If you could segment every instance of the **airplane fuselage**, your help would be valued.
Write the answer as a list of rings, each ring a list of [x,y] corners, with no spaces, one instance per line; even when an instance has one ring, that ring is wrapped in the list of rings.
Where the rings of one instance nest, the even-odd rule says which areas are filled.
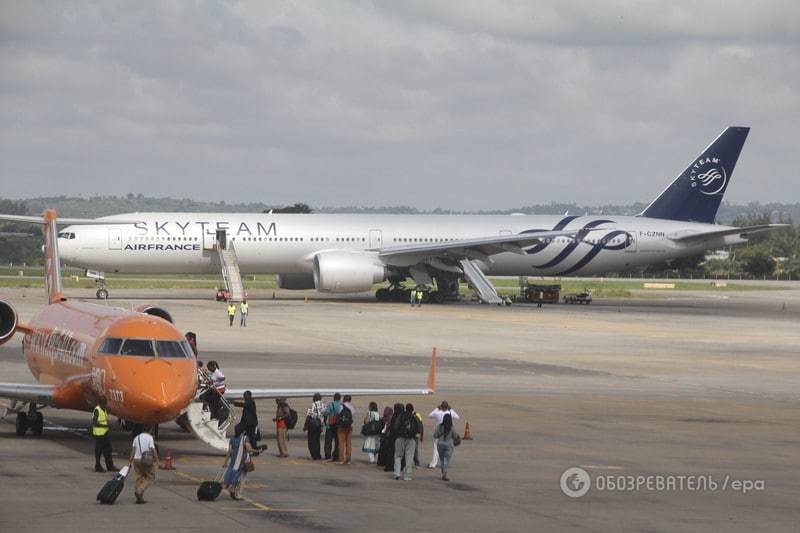
[[[737,236],[725,236],[688,245],[674,242],[673,237],[724,229],[724,226],[632,216],[501,215],[390,215],[137,213],[118,216],[142,221],[133,225],[71,227],[63,229],[59,244],[63,261],[69,265],[109,272],[210,273],[219,272],[219,263],[213,247],[219,230],[225,230],[228,240],[235,248],[242,273],[312,273],[314,255],[327,251],[348,251],[378,254],[381,249],[499,235],[512,235],[540,230],[568,230],[586,228],[608,228],[571,237],[556,237],[529,248],[522,254],[508,252],[493,255],[479,263],[486,274],[502,276],[575,275],[595,275],[694,254],[711,248],[746,242]]]

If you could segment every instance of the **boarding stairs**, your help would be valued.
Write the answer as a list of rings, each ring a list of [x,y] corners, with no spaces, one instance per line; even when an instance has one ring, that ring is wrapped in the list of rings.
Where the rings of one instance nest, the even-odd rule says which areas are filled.
[[[204,385],[199,388],[194,401],[186,407],[176,421],[183,428],[191,432],[197,439],[218,451],[225,452],[228,448],[227,430],[236,419],[233,405],[220,395],[218,399],[220,403],[220,411],[228,414],[222,424],[218,419],[213,418],[207,404],[201,398],[211,387]]]
[[[217,249],[222,270],[222,274],[226,289],[229,295],[229,301],[236,302],[241,302],[245,296],[244,288],[241,276],[236,253],[232,243],[228,243],[224,248],[217,243],[216,249]]]
[[[473,260],[465,259],[460,260],[460,264],[464,274],[471,287],[478,297],[481,302],[489,304],[502,304],[503,300],[499,295],[489,280]]]

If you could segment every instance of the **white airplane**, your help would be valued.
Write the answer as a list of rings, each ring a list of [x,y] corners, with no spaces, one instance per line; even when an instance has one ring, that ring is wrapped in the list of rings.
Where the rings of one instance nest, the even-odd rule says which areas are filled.
[[[103,278],[105,272],[174,273],[225,273],[226,262],[236,263],[242,273],[278,274],[279,286],[286,289],[313,289],[329,293],[352,293],[370,290],[374,284],[389,280],[392,287],[377,291],[378,300],[406,297],[399,285],[410,277],[418,285],[437,288],[430,295],[435,302],[458,294],[458,280],[465,277],[484,302],[500,301],[486,276],[542,276],[594,275],[664,261],[746,241],[751,234],[780,226],[775,224],[746,227],[714,225],[715,217],[749,130],[745,127],[728,127],[641,213],[635,216],[446,215],[227,214],[219,213],[132,213],[100,218],[110,225],[69,226],[58,235],[62,258],[67,264],[95,271]],[[139,220],[133,225],[110,224],[116,219]],[[97,297],[108,297],[102,288]]]

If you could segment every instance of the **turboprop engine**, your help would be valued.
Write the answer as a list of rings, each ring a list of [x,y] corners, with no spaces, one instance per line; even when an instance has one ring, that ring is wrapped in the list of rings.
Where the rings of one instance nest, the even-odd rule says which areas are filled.
[[[336,293],[343,293],[362,292],[370,290],[373,284],[383,282],[386,278],[386,266],[379,261],[376,254],[365,252],[330,251],[318,254],[314,258],[313,272],[316,289],[321,292]]]
[[[17,313],[14,307],[6,301],[0,300],[0,345],[3,344],[12,338],[16,330],[18,319]]]

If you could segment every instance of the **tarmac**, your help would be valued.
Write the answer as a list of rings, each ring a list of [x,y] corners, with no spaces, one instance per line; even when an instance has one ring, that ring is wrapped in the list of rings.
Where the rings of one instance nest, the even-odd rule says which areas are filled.
[[[324,298],[312,292],[251,294],[249,327],[228,327],[224,305],[208,300],[208,291],[114,290],[108,305],[124,307],[148,302],[168,308],[179,328],[197,332],[201,360],[217,359],[232,386],[341,387],[424,387],[433,346],[440,355],[436,394],[432,397],[374,398],[380,406],[408,400],[425,414],[445,398],[460,414],[459,431],[469,422],[473,439],[457,447],[447,483],[426,467],[433,447],[427,435],[422,444],[421,467],[407,483],[367,463],[360,436],[354,438],[354,464],[345,466],[309,461],[303,431],[293,430],[289,459],[278,459],[270,425],[275,403],[259,401],[259,413],[269,450],[257,458],[241,502],[222,495],[216,502],[197,502],[198,482],[214,477],[223,459],[171,423],[160,427],[159,446],[172,454],[178,470],[159,471],[144,506],[134,505],[132,478],[115,506],[99,506],[94,496],[110,475],[93,473],[93,444],[86,433],[90,414],[46,409],[44,437],[15,437],[12,416],[0,422],[0,531],[226,531],[250,528],[289,531],[800,531],[800,450],[800,331],[800,284],[783,284],[778,289],[735,292],[663,291],[657,297],[596,301],[590,306],[560,305],[495,307],[468,302],[412,308],[406,304],[379,304],[370,297]],[[0,348],[1,381],[32,382],[17,337]],[[41,289],[6,289],[3,296],[15,304],[24,322],[45,301]],[[573,498],[561,491],[564,470],[578,466],[592,477],[587,494]],[[117,430],[113,443],[120,465],[126,462],[130,438]],[[356,400],[358,423],[369,399]],[[75,290],[68,296],[91,298],[93,291]],[[302,414],[310,400],[289,402]],[[568,490],[580,487],[580,478],[566,478]],[[428,419],[424,430],[429,436],[434,428]]]

